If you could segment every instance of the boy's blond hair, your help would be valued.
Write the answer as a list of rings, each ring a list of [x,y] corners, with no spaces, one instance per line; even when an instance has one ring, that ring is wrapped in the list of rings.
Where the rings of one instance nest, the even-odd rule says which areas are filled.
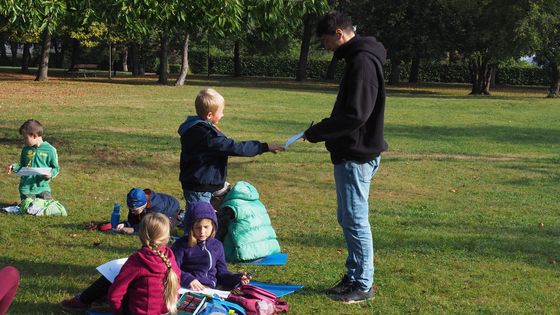
[[[179,278],[172,268],[172,263],[169,258],[164,253],[159,250],[158,246],[167,245],[170,237],[170,221],[166,216],[160,213],[147,213],[140,223],[138,235],[141,241],[142,245],[150,248],[161,257],[167,268],[167,273],[164,282],[164,298],[169,314],[177,314],[177,292],[180,287]]]
[[[204,89],[199,92],[195,100],[195,107],[197,115],[202,119],[206,119],[207,114],[210,112],[214,113],[218,111],[219,108],[225,105],[225,101],[222,95],[220,95],[215,89],[207,88],[209,89]]]

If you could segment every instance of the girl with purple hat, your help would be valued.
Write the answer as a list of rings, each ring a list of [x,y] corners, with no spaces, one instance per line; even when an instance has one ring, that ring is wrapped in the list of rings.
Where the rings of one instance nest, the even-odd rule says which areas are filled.
[[[233,288],[240,284],[248,284],[251,277],[243,273],[234,274],[228,271],[224,253],[223,244],[218,240],[214,238],[218,226],[216,212],[210,203],[206,202],[199,202],[197,203],[191,203],[185,215],[184,222],[186,235],[174,243],[172,247],[177,263],[181,270],[181,286],[187,288],[194,290],[202,290],[206,287],[223,289],[228,290]]]

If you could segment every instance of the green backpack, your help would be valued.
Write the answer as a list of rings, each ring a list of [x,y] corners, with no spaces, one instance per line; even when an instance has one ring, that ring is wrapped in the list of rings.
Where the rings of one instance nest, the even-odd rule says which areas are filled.
[[[22,201],[21,206],[21,212],[26,212],[29,214],[37,216],[67,216],[67,211],[65,207],[59,201],[55,200],[46,200],[38,198],[34,199],[30,198],[27,198]]]

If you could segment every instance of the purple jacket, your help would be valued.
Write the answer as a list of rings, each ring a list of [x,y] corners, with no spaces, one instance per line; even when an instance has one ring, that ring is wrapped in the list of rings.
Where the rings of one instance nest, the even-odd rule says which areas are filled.
[[[234,274],[228,271],[225,259],[223,244],[219,241],[213,238],[200,242],[192,247],[188,247],[188,236],[184,236],[175,242],[172,247],[177,264],[181,270],[181,286],[187,288],[193,280],[197,280],[204,285],[213,288],[220,286],[226,289],[231,289],[241,282],[242,273]],[[201,202],[190,205],[185,216],[185,227],[188,232],[196,220],[204,218],[211,219],[217,228],[217,218],[214,210],[210,204]]]

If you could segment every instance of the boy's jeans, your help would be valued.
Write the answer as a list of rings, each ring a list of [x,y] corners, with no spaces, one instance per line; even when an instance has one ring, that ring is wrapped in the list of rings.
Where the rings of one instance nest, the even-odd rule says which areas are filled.
[[[205,192],[191,191],[184,190],[183,193],[184,197],[186,201],[186,211],[188,211],[189,205],[189,204],[197,202],[206,202],[210,203],[211,198],[213,193],[209,192]],[[184,218],[183,221],[183,226],[186,227]],[[189,233],[191,231],[185,231],[185,235]],[[188,216],[184,215],[185,219]]]
[[[342,163],[334,165],[334,174],[336,186],[337,198],[337,218],[339,223],[342,228],[348,250],[348,254],[346,262],[347,274],[349,278],[355,280],[363,290],[368,290],[372,287],[374,272],[372,234],[368,216],[369,212],[368,198],[371,181],[378,169],[380,161],[380,156],[369,162],[361,163],[350,161],[346,161]]]

